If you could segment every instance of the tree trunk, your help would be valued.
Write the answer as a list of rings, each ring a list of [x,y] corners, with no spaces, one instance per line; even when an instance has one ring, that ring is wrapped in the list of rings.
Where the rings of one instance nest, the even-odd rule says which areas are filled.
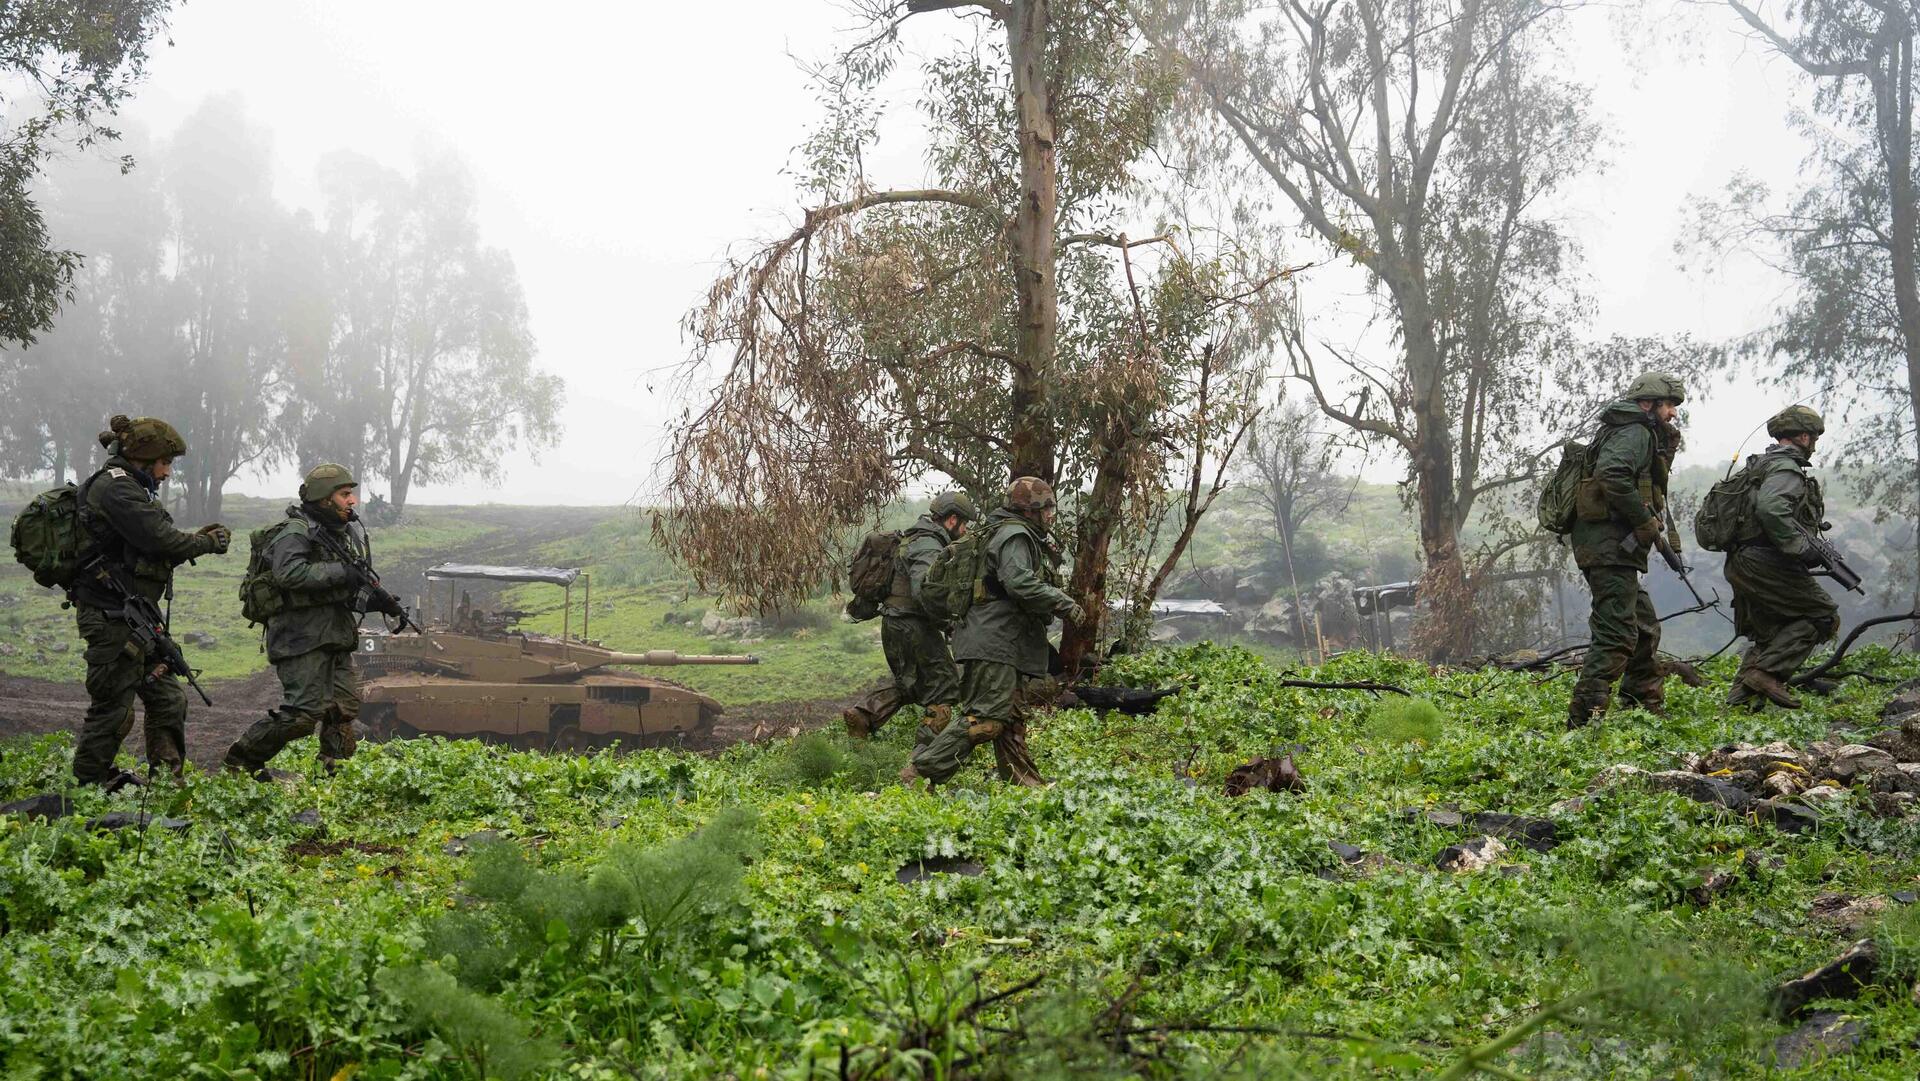
[[[1070,680],[1076,676],[1086,655],[1096,652],[1100,624],[1106,613],[1106,583],[1110,562],[1110,548],[1120,523],[1128,479],[1125,424],[1117,422],[1102,443],[1102,451],[1096,468],[1094,482],[1077,525],[1076,547],[1068,591],[1088,613],[1085,623],[1064,622],[1060,650],[1063,669]]]
[[[1915,422],[1916,475],[1920,475],[1920,274],[1916,274],[1916,217],[1918,213],[1912,168],[1912,36],[1902,34],[1892,45],[1885,70],[1875,70],[1872,80],[1889,181],[1890,259],[1896,309],[1901,329],[1909,379],[1910,408]],[[1913,602],[1915,610],[1920,610],[1920,536],[1916,537]]]
[[[1012,368],[1010,442],[1013,475],[1035,475],[1051,483],[1057,479],[1054,433],[1047,400],[1053,373],[1058,314],[1056,266],[1057,169],[1053,110],[1048,79],[1050,0],[1013,0],[1007,28],[1018,131],[1022,190],[1013,231],[1016,308],[1016,355]]]
[[[65,483],[68,470],[68,458],[66,446],[56,438],[54,445],[53,474],[53,486],[57,487]]]
[[[1413,642],[1416,654],[1435,664],[1463,660],[1470,652],[1473,629],[1472,595],[1459,546],[1457,494],[1455,482],[1453,446],[1448,423],[1438,348],[1423,310],[1403,308],[1409,370],[1413,377],[1415,441],[1413,463],[1417,494],[1417,515],[1425,567],[1419,585]]]

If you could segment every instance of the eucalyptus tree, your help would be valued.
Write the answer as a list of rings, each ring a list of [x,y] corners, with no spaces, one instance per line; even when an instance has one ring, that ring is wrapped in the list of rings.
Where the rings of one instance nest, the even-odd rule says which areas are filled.
[[[0,126],[0,342],[28,343],[50,327],[63,301],[71,299],[73,278],[83,254],[60,246],[53,237],[32,189],[50,152],[69,139],[81,149],[119,137],[110,124],[115,111],[143,75],[149,42],[163,31],[171,0],[37,0],[0,4],[0,115],[7,118]]]
[[[410,178],[353,154],[336,154],[323,163],[319,179],[327,203],[324,251],[331,294],[329,348],[323,367],[310,375],[323,392],[309,402],[293,432],[310,447],[322,447],[318,427],[332,422],[365,433],[364,456],[369,473],[386,479],[395,508],[403,508],[415,483],[448,481],[492,469],[507,450],[522,446],[537,450],[558,440],[563,381],[538,367],[526,302],[511,255],[481,243],[472,180],[463,164],[447,156],[427,156]]]
[[[693,400],[674,425],[656,534],[703,586],[765,608],[801,600],[836,575],[838,540],[911,484],[955,482],[992,506],[1010,476],[1036,475],[1056,483],[1071,512],[1072,590],[1091,613],[1102,610],[1114,545],[1163,508],[1170,488],[1196,520],[1209,502],[1218,463],[1232,455],[1248,420],[1273,322],[1273,288],[1283,275],[1259,252],[1164,227],[1128,232],[1143,215],[1135,197],[1175,88],[1118,6],[1089,0],[865,0],[862,37],[816,71],[826,115],[800,148],[804,210],[796,227],[732,261],[685,323],[694,346],[685,372]],[[874,185],[865,168],[907,31],[938,17],[920,65],[919,115],[929,177],[914,187]],[[1071,663],[1097,631],[1094,625],[1069,628],[1062,650]]]
[[[1701,238],[1718,250],[1730,240],[1758,239],[1799,288],[1776,322],[1743,342],[1746,354],[1789,383],[1824,387],[1823,400],[1839,402],[1846,426],[1830,437],[1882,516],[1920,522],[1920,212],[1914,133],[1915,53],[1920,40],[1920,7],[1905,0],[1798,0],[1773,7],[1724,0],[1742,26],[1799,69],[1813,86],[1812,111],[1795,117],[1810,146],[1802,185],[1785,210],[1769,209],[1770,191],[1748,178],[1736,179],[1726,200],[1703,207]],[[1920,566],[1909,566],[1916,604],[1920,608]]]
[[[1424,560],[1415,646],[1433,660],[1459,659],[1471,649],[1476,581],[1515,546],[1534,539],[1516,515],[1504,516],[1513,526],[1468,552],[1461,534],[1476,512],[1537,476],[1546,435],[1569,418],[1542,416],[1543,367],[1566,355],[1585,308],[1577,287],[1575,247],[1550,214],[1551,200],[1566,181],[1592,165],[1599,132],[1588,116],[1586,91],[1560,78],[1554,40],[1569,5],[1551,0],[1286,0],[1272,5],[1245,0],[1140,0],[1143,26],[1188,75],[1196,111],[1227,137],[1280,201],[1327,250],[1349,256],[1378,291],[1376,347],[1334,348],[1303,319],[1304,306],[1283,334],[1292,376],[1303,382],[1324,415],[1403,457]]]

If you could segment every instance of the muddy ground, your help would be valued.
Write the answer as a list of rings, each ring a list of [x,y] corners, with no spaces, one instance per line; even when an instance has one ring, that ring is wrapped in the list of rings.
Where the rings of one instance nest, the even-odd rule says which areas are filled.
[[[214,706],[203,706],[191,692],[187,736],[189,759],[203,768],[215,768],[238,735],[279,701],[279,683],[270,669],[243,680],[205,683]],[[709,737],[689,742],[689,749],[712,753],[739,742],[776,737],[838,723],[840,712],[855,700],[851,697],[751,704],[729,707]],[[0,674],[0,738],[78,730],[88,700],[82,686]],[[138,719],[123,749],[144,761],[144,733]]]

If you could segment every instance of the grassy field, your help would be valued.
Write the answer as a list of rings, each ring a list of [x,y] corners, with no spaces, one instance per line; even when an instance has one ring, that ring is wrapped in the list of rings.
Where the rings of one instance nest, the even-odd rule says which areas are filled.
[[[1920,819],[1876,816],[1863,785],[1843,792],[1799,835],[1637,783],[1591,787],[1606,766],[1673,767],[1684,754],[1731,742],[1866,735],[1890,688],[1857,680],[1801,712],[1728,713],[1720,704],[1732,666],[1716,661],[1707,688],[1673,687],[1668,718],[1628,711],[1577,734],[1561,730],[1565,682],[1348,655],[1316,675],[1399,682],[1415,700],[1288,688],[1255,656],[1202,646],[1127,659],[1113,674],[1188,689],[1145,719],[1070,709],[1041,719],[1031,742],[1051,789],[1006,788],[977,763],[937,795],[886,783],[908,751],[905,725],[869,745],[822,733],[702,758],[664,751],[556,758],[436,739],[367,746],[335,776],[313,769],[310,740],[290,748],[282,784],[198,774],[154,794],[149,809],[192,822],[145,838],[83,829],[83,816],[136,809],[134,795],[78,794],[77,816],[48,823],[0,815],[0,1076],[29,1078],[647,1079],[659,1078],[1470,1078],[1913,1078],[1919,1053],[1920,906],[1911,904]],[[1797,1026],[1768,1012],[1767,989],[1860,939],[1879,943],[1880,969],[1821,1006],[1852,1018],[1858,1045],[1789,1070],[1775,1066],[1775,1042]],[[1560,842],[1545,852],[1510,844],[1494,868],[1457,874],[1435,869],[1435,855],[1468,833],[1424,813],[1448,807],[1546,817]],[[0,801],[60,788],[70,744],[60,735],[0,747]],[[1306,790],[1224,795],[1229,768],[1278,746],[1294,746]],[[1883,679],[1920,675],[1915,657],[1871,651],[1862,658]],[[1843,927],[1834,898],[1862,913]]]

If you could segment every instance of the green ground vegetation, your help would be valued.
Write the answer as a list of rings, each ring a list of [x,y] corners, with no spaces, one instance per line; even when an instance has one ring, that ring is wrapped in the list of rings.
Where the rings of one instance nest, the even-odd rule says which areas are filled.
[[[1727,743],[1871,731],[1889,688],[1856,679],[1801,712],[1730,712],[1720,705],[1732,664],[1714,662],[1706,688],[1673,687],[1668,718],[1626,711],[1577,734],[1563,731],[1564,681],[1347,654],[1316,675],[1401,683],[1420,701],[1383,704],[1362,693],[1290,689],[1255,655],[1203,645],[1130,657],[1108,671],[1135,684],[1186,686],[1146,719],[1068,709],[1037,722],[1032,747],[1053,788],[1025,791],[988,781],[986,758],[933,795],[887,783],[911,736],[903,723],[871,745],[821,733],[702,758],[669,751],[553,757],[437,738],[369,746],[331,777],[315,770],[310,740],[287,753],[295,778],[271,785],[201,773],[153,793],[149,810],[190,820],[185,832],[89,832],[86,816],[139,807],[135,795],[78,794],[78,815],[51,823],[0,816],[0,1073],[13,1078],[631,1078],[1468,1077],[1588,1078],[1912,1077],[1920,1012],[1911,995],[1920,931],[1914,907],[1892,903],[1863,932],[1886,947],[1887,971],[1858,997],[1835,1005],[1863,1021],[1867,1038],[1847,1059],[1776,1075],[1767,1048],[1790,1025],[1767,1016],[1765,987],[1834,955],[1852,936],[1807,918],[1820,893],[1889,897],[1912,888],[1920,820],[1873,818],[1861,791],[1840,798],[1810,834],[1786,834],[1714,807],[1627,784],[1587,791],[1608,764],[1671,768],[1681,753]],[[1432,861],[1462,835],[1404,811],[1441,805],[1554,817],[1563,843],[1547,853],[1514,846],[1496,870],[1447,875]],[[61,789],[71,747],[58,735],[0,746],[0,800]],[[1308,782],[1304,793],[1222,794],[1230,767],[1290,747]],[[1868,649],[1860,659],[1886,678],[1920,674],[1915,657]],[[1734,882],[1705,901],[1692,892],[1716,871]],[[1348,867],[1330,841],[1372,854]]]

